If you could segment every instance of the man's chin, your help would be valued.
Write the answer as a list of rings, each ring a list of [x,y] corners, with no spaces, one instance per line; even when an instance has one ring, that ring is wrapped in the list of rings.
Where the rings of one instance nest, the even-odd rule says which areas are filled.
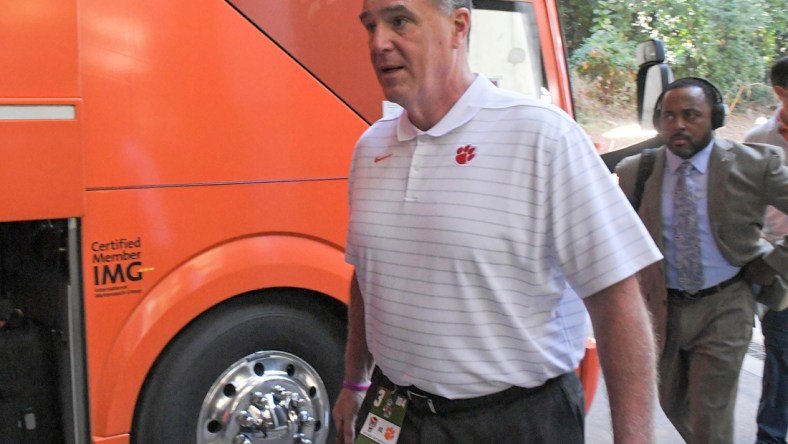
[[[383,85],[383,94],[387,101],[395,103],[401,106],[405,103],[405,94],[398,88],[391,87],[387,88]]]
[[[689,143],[681,143],[677,144],[672,142],[667,145],[669,150],[674,154],[684,159],[687,159],[691,157],[699,151],[693,144]]]

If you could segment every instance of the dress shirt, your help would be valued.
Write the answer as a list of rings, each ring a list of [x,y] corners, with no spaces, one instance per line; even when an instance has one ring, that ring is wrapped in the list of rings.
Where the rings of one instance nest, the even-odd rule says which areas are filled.
[[[688,185],[696,194],[696,200],[698,207],[698,218],[702,260],[703,264],[704,281],[700,288],[708,288],[733,277],[738,273],[739,268],[731,265],[723,256],[718,248],[713,236],[708,211],[708,168],[710,156],[714,142],[713,139],[708,145],[688,160],[692,163],[693,169],[687,179]],[[667,288],[680,289],[678,282],[678,272],[676,268],[676,263],[673,195],[678,178],[677,170],[684,160],[666,149],[666,167],[664,171],[662,199],[663,231],[663,238],[665,250],[665,266]]]

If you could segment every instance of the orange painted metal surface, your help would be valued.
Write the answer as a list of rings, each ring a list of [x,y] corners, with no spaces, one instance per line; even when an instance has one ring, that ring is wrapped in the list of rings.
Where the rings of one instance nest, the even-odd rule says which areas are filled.
[[[92,439],[93,444],[130,444],[130,434],[122,434],[118,435],[109,437],[98,437],[94,436]]]
[[[7,0],[0,3],[0,110],[5,113],[23,106],[50,105],[73,108],[77,117],[80,111],[77,46],[77,11],[75,2],[55,0]],[[38,116],[18,119],[0,116],[0,191],[0,220],[26,220],[53,217],[74,217],[82,214],[83,180],[80,122],[76,119],[55,119]]]
[[[32,220],[51,218],[77,217],[83,214],[83,161],[81,139],[81,122],[77,120],[28,120],[0,121],[0,201],[0,221]],[[55,104],[74,107],[79,114],[79,101],[62,99],[36,100],[31,99],[17,100],[0,99],[0,106],[16,107],[21,105]]]
[[[558,12],[555,3],[550,1],[544,2],[535,0],[534,4],[539,32],[546,82],[552,98],[552,103],[566,111],[571,117],[574,113],[565,56],[565,50],[563,44],[563,38],[560,29]]]
[[[366,34],[358,18],[362,2],[314,1],[306,7],[303,2],[281,1],[229,0],[241,12],[308,69],[315,74],[371,124],[381,116],[383,95],[374,76],[368,53]],[[344,26],[333,26],[340,23]]]
[[[586,343],[586,353],[584,357],[576,371],[583,387],[585,395],[585,408],[586,412],[589,410],[595,396],[597,388],[601,370],[595,339],[591,338],[587,338]]]
[[[256,289],[278,287],[304,287],[346,302],[351,272],[343,257],[346,216],[346,177],[353,145],[368,124],[225,1],[139,3],[84,0],[80,4],[86,162],[86,215],[82,220],[92,431],[95,436],[112,436],[129,432],[135,401],[151,363],[178,331],[198,315],[227,298]],[[105,271],[104,266],[120,266],[135,280],[111,281],[115,268]],[[102,253],[127,254],[119,263],[101,263]]]
[[[352,145],[365,126],[337,97],[224,1],[210,0],[195,2],[173,1],[151,3],[87,0],[80,2],[87,187],[117,187],[336,177],[346,177]]]
[[[76,1],[51,0],[3,0],[0,5],[0,98],[73,98],[79,96],[77,33],[77,10]]]
[[[329,183],[305,182],[246,185],[230,191],[224,187],[186,187],[89,193],[87,205],[92,218],[85,218],[83,247],[86,288],[86,313],[92,333],[87,336],[90,359],[92,415],[94,433],[103,436],[129,431],[134,403],[150,364],[178,331],[202,312],[229,297],[262,288],[299,287],[346,300],[351,269],[343,260],[344,229],[345,183],[340,181]],[[112,254],[125,253],[135,258],[119,262],[124,267],[138,261],[132,272],[142,276],[138,281],[102,282],[103,262],[96,257],[102,252]],[[119,198],[127,204],[122,209],[111,204]],[[147,217],[147,211],[155,213],[157,217]]]

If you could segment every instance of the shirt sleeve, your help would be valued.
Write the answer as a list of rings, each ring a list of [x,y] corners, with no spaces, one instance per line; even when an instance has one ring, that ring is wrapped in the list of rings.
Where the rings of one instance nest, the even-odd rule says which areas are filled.
[[[595,150],[589,139],[578,125],[567,119],[559,136],[549,168],[550,178],[551,211],[555,256],[568,282],[580,297],[590,296],[632,275],[649,265],[662,259],[661,254],[641,221]]]

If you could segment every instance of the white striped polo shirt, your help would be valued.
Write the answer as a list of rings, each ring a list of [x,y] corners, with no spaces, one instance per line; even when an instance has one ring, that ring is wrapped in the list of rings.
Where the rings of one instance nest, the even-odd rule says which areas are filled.
[[[588,329],[586,311],[581,299],[624,279],[662,256],[581,129],[560,109],[498,88],[480,75],[448,113],[434,128],[422,133],[410,124],[405,113],[376,122],[359,140],[354,153],[349,185],[350,215],[346,260],[355,266],[365,304],[367,344],[378,366],[396,385],[413,385],[432,393],[455,399],[486,395],[514,386],[531,387],[540,385],[548,379],[573,370],[582,358]]]

